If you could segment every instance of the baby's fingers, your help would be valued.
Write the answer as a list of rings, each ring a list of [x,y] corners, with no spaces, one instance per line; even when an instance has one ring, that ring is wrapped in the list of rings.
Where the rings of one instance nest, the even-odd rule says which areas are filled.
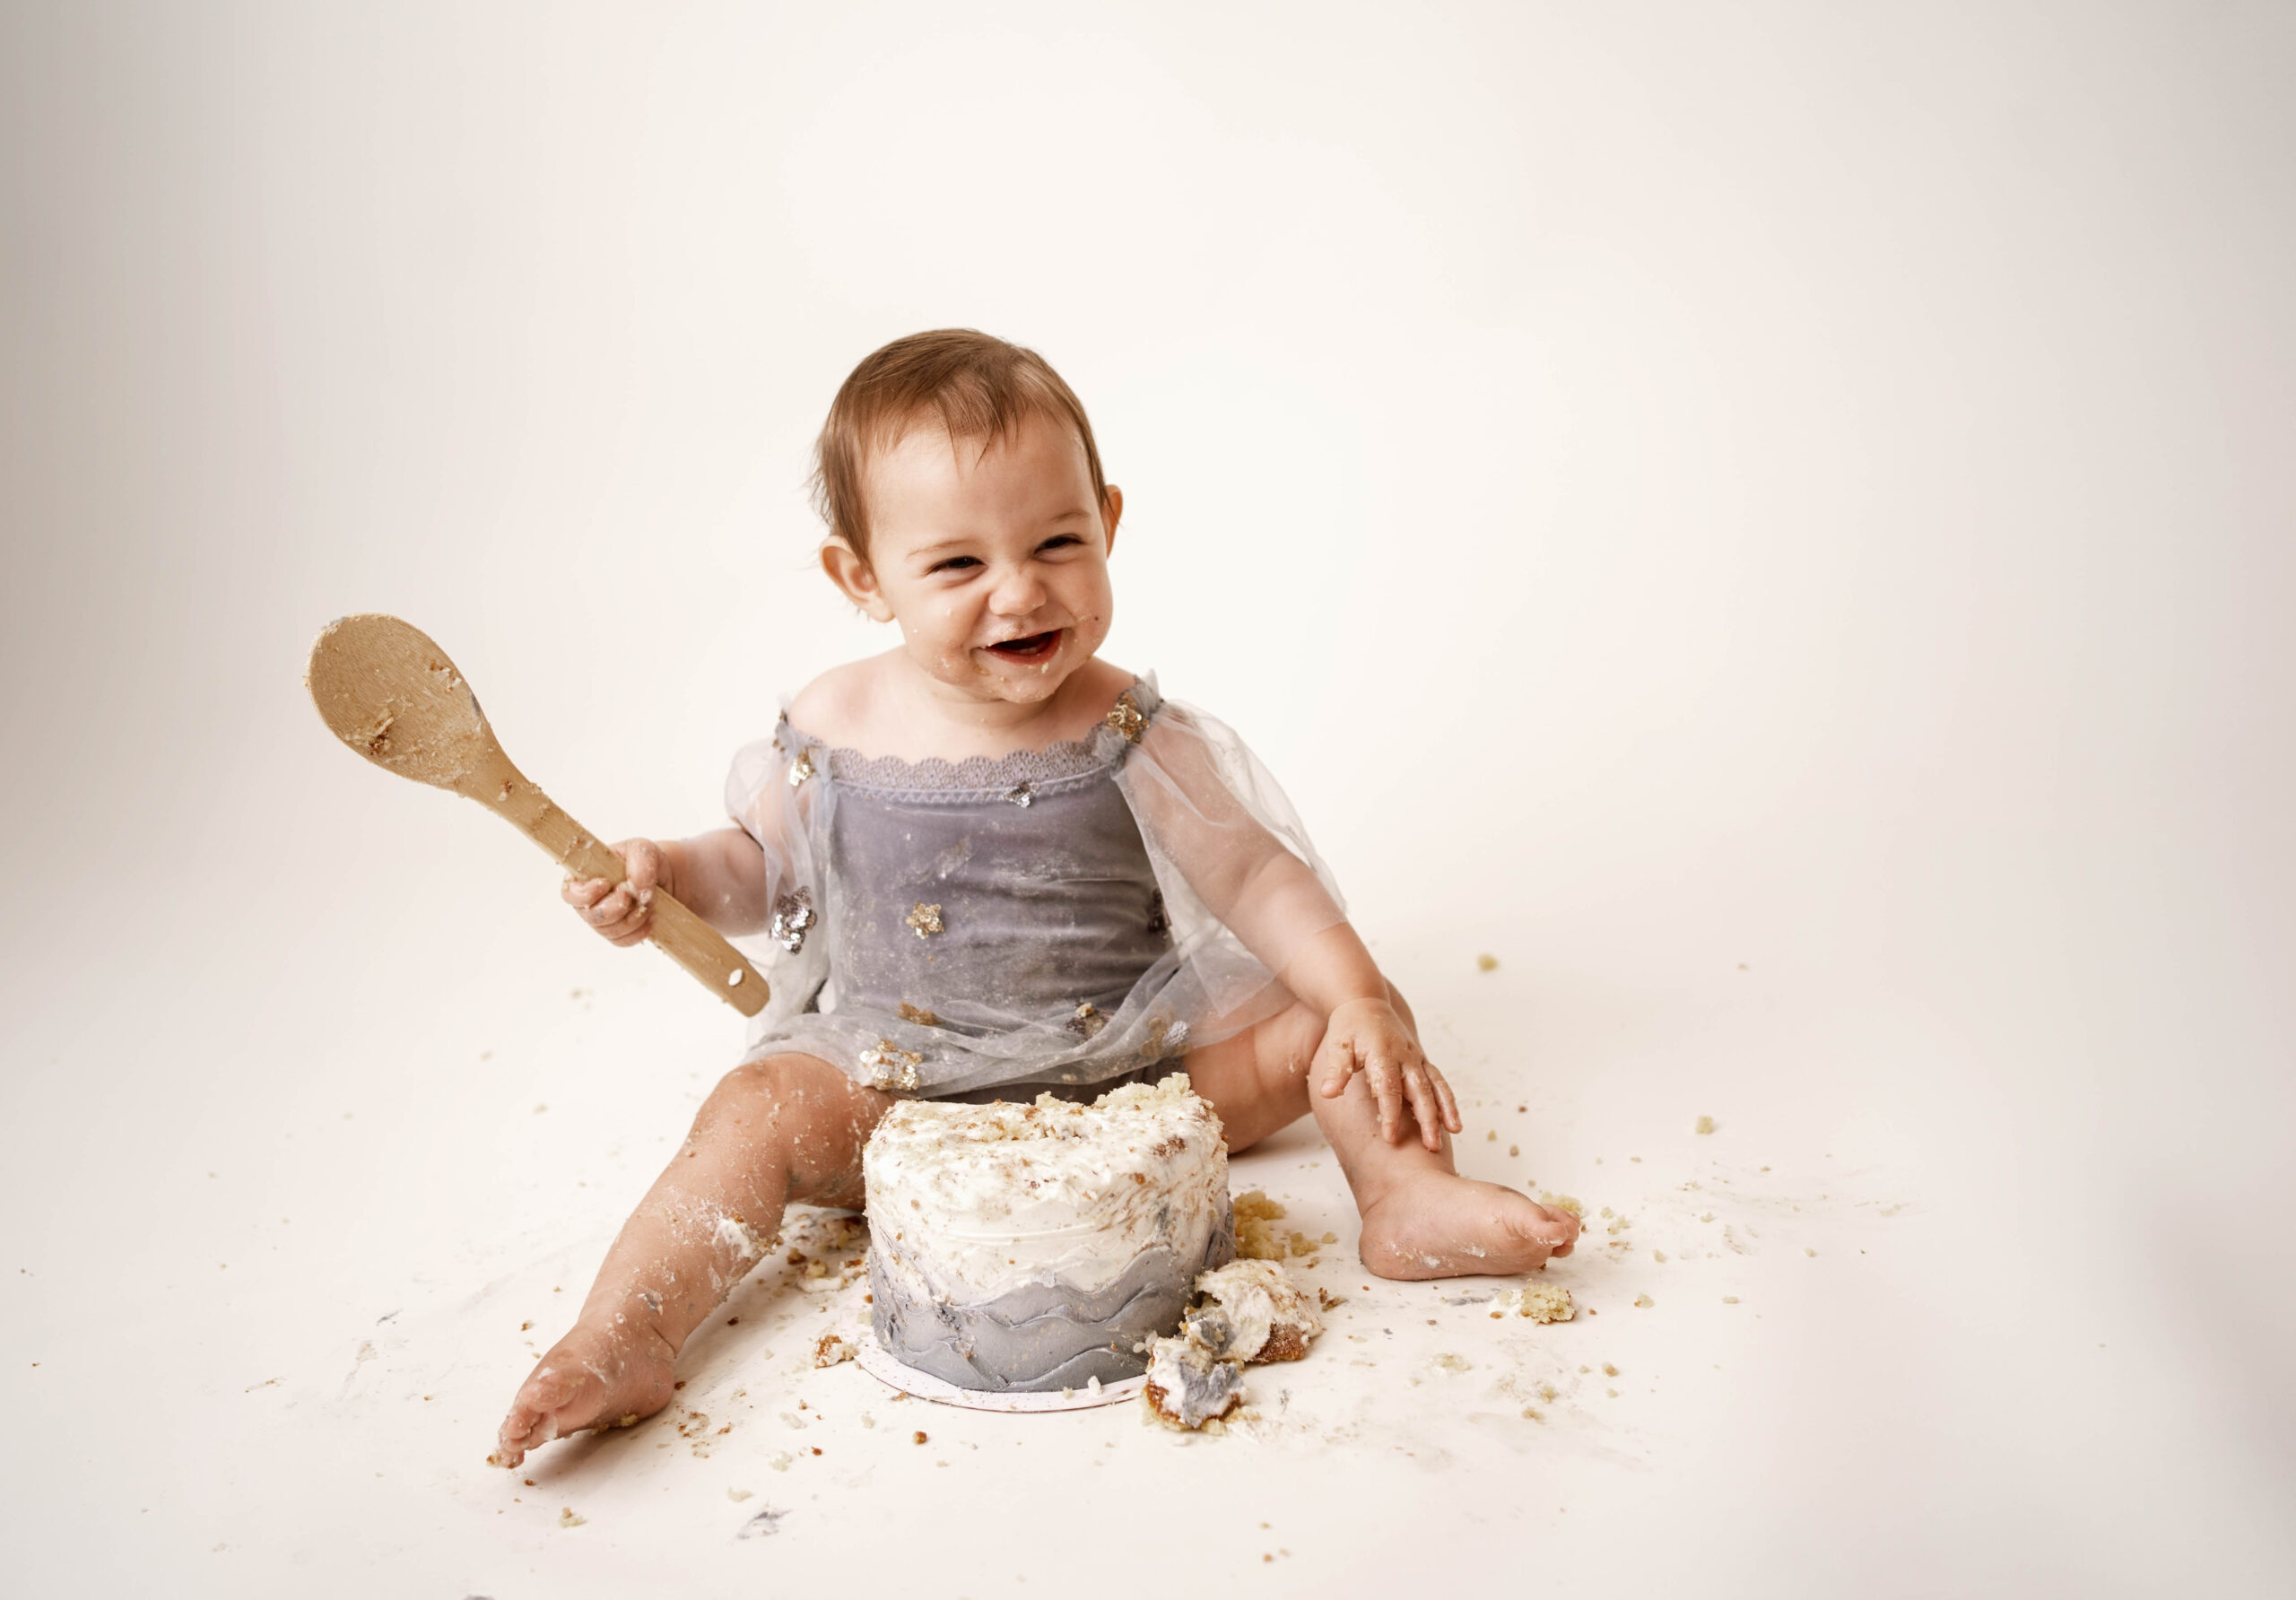
[[[1377,1102],[1381,1136],[1389,1144],[1401,1143],[1403,1135],[1400,1124],[1405,1098],[1402,1072],[1393,1058],[1381,1055],[1371,1055],[1369,1059],[1365,1074]]]
[[[603,878],[582,878],[570,874],[561,883],[561,897],[569,904],[581,909],[587,909],[596,905],[614,886]]]
[[[1318,1091],[1325,1098],[1335,1099],[1344,1094],[1358,1066],[1350,1040],[1327,1039],[1318,1049],[1311,1071]]]
[[[1446,1129],[1455,1135],[1463,1132],[1463,1122],[1458,1110],[1455,1093],[1439,1070],[1431,1062],[1423,1064],[1426,1074],[1432,1085],[1439,1103],[1442,1123]]]
[[[1421,1142],[1429,1152],[1440,1152],[1441,1108],[1430,1080],[1431,1069],[1423,1060],[1414,1061],[1403,1075],[1413,1117],[1419,1127]]]
[[[663,861],[659,848],[649,839],[634,839],[622,841],[613,848],[622,857],[629,885],[642,898],[648,896],[659,883]]]

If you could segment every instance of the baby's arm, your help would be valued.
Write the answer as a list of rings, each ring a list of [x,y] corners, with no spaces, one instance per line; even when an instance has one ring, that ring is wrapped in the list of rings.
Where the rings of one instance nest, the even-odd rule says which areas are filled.
[[[1382,1133],[1392,1143],[1403,1138],[1402,1107],[1407,1099],[1425,1146],[1439,1149],[1441,1127],[1457,1133],[1462,1126],[1452,1091],[1393,1004],[1389,987],[1364,945],[1314,871],[1255,817],[1223,779],[1202,735],[1169,714],[1152,725],[1142,747],[1155,765],[1131,785],[1147,827],[1209,910],[1300,1001],[1325,1016],[1326,1031],[1310,1070],[1317,1090],[1329,1099],[1341,1096],[1354,1072],[1364,1072],[1378,1104]]]
[[[756,840],[740,828],[726,828],[677,842],[631,839],[612,847],[622,857],[627,875],[621,884],[609,885],[604,879],[566,879],[561,897],[578,910],[587,923],[618,946],[644,940],[650,929],[652,896],[657,888],[670,894],[722,934],[737,935],[764,928],[770,917],[770,883],[766,855]]]

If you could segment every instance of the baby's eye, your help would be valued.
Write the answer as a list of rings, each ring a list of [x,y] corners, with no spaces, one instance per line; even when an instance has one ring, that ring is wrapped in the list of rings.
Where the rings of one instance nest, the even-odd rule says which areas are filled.
[[[1063,534],[1046,540],[1039,547],[1040,552],[1067,546],[1080,545],[1082,542],[1077,535],[1071,534]]]
[[[979,559],[970,555],[961,555],[945,559],[928,568],[928,574],[980,566]]]

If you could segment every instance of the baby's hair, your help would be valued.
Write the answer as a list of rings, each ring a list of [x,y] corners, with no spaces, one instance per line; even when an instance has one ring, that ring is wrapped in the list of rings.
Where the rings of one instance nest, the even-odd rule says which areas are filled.
[[[1012,437],[1024,419],[1034,414],[1074,429],[1083,445],[1096,504],[1106,500],[1106,484],[1091,424],[1080,401],[1051,366],[1034,352],[969,328],[922,332],[892,341],[864,359],[839,387],[816,443],[813,502],[832,535],[866,561],[869,529],[864,480],[871,456],[895,444],[925,411],[935,410],[952,442],[978,440],[984,446]]]

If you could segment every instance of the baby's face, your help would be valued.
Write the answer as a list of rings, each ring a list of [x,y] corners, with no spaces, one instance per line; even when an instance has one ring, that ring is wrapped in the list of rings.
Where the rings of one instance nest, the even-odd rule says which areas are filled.
[[[824,556],[831,576],[870,616],[899,622],[909,658],[935,680],[974,699],[1043,702],[1104,643],[1113,615],[1107,561],[1121,509],[1121,494],[1111,487],[1106,505],[1096,505],[1083,443],[1069,428],[1031,415],[1013,435],[982,452],[977,440],[952,443],[936,423],[918,427],[872,462],[867,481],[871,552],[865,567],[835,545]]]

